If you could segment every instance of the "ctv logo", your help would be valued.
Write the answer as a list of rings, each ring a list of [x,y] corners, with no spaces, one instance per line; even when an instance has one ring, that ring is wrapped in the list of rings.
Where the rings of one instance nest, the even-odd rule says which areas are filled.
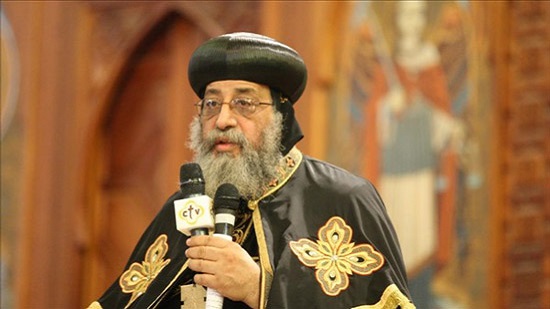
[[[191,230],[195,228],[206,228],[210,229],[214,227],[214,222],[212,210],[212,199],[205,195],[184,199],[174,200],[174,213],[177,230],[188,236],[191,236]]]
[[[192,224],[196,223],[204,214],[205,212],[203,208],[203,207],[196,203],[192,200],[190,200],[182,207],[179,213],[179,217],[187,222],[187,223]]]

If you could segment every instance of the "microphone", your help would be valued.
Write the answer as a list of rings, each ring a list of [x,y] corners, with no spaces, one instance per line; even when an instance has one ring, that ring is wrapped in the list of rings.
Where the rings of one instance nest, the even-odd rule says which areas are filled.
[[[228,183],[226,183],[219,186],[216,192],[214,200],[215,226],[215,230],[214,235],[232,240],[232,236],[235,222],[235,218],[240,205],[240,201],[241,201],[239,192],[235,186]],[[225,237],[229,235],[229,238]]]
[[[215,222],[215,231],[213,235],[215,237],[220,237],[230,241],[232,241],[232,235],[234,227],[235,219],[240,203],[240,195],[237,189],[233,184],[226,183],[219,186],[215,194],[214,202]],[[223,296],[213,289],[209,288],[208,287],[206,295],[206,309],[221,309],[223,306]]]
[[[188,236],[208,235],[210,230],[214,229],[214,222],[212,214],[212,199],[205,194],[205,183],[202,171],[200,167],[197,163],[187,163],[180,166],[180,190],[183,195],[183,199],[175,200],[174,206],[177,230]]]

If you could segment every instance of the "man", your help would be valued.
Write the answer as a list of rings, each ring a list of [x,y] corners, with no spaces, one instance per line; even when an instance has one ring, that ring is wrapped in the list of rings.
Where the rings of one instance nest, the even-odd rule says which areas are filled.
[[[405,272],[395,233],[375,188],[367,181],[329,164],[303,155],[294,145],[303,137],[294,115],[293,105],[305,90],[307,74],[302,58],[291,48],[267,37],[249,33],[234,33],[213,38],[199,47],[191,57],[188,73],[192,88],[202,100],[197,104],[199,113],[191,125],[191,146],[203,171],[208,195],[213,196],[217,187],[225,182],[235,185],[247,203],[237,219],[233,242],[210,236],[196,236],[187,238],[175,228],[173,201],[183,197],[178,192],[170,198],[140,239],[122,275],[91,308],[180,308],[190,308],[203,300],[204,290],[201,286],[215,289],[225,297],[224,308],[415,308],[409,300]]]

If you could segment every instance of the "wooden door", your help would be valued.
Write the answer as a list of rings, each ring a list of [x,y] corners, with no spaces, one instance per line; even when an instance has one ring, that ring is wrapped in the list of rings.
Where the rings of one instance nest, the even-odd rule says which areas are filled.
[[[167,16],[151,30],[128,56],[121,72],[115,83],[98,128],[89,170],[90,196],[95,200],[89,205],[91,215],[86,219],[93,231],[92,243],[85,263],[88,267],[84,267],[85,298],[93,299],[99,296],[120,274],[139,237],[170,195],[178,189],[179,165],[192,159],[186,145],[188,126],[195,112],[193,105],[195,98],[188,85],[186,71],[187,61],[192,51],[202,39],[193,28],[182,19],[172,16]]]
[[[129,256],[140,236],[171,194],[179,189],[179,166],[192,160],[192,154],[187,147],[189,124],[196,113],[193,105],[198,99],[189,86],[187,75],[188,61],[194,49],[209,37],[232,31],[254,31],[256,18],[216,19],[223,11],[234,11],[232,17],[251,16],[250,11],[255,11],[256,5],[245,6],[241,3],[229,3],[225,5],[158,2],[139,2],[132,11],[125,6],[97,3],[93,4],[100,14],[96,32],[96,43],[102,40],[111,40],[108,49],[116,49],[112,34],[112,22],[125,33],[136,36],[135,43],[126,43],[127,52],[118,58],[119,63],[108,60],[109,52],[98,50],[94,59],[105,66],[119,68],[105,84],[99,94],[103,101],[103,107],[98,109],[96,128],[91,130],[97,135],[91,142],[87,175],[87,195],[91,200],[87,200],[86,220],[90,230],[90,242],[83,263],[83,301],[96,299],[122,272]],[[143,26],[139,32],[128,26],[133,23]],[[126,39],[122,33],[118,33],[120,46]]]

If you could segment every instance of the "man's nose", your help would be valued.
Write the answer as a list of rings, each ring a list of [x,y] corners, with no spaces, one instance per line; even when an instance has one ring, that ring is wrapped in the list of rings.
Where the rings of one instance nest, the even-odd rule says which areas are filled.
[[[221,130],[225,130],[228,128],[234,127],[237,125],[237,121],[235,117],[235,115],[231,110],[229,104],[223,104],[221,108],[220,113],[215,117],[217,117],[216,122],[216,127]]]

